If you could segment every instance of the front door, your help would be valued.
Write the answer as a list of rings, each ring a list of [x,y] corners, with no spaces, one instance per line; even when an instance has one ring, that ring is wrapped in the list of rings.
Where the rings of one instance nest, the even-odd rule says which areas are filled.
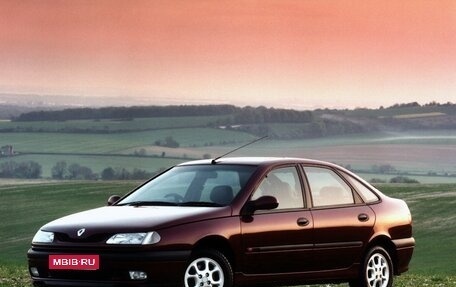
[[[313,222],[310,210],[306,209],[304,202],[301,181],[295,166],[274,169],[267,174],[258,188],[252,196],[252,200],[267,195],[276,197],[279,203],[277,209],[265,211],[256,211],[253,215],[241,217],[241,229],[244,254],[242,270],[246,274],[286,273],[307,271],[312,264],[313,240]]]

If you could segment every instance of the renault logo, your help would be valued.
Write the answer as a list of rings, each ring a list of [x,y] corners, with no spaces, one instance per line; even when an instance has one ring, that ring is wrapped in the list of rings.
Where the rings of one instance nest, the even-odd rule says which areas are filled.
[[[83,229],[79,229],[77,232],[77,236],[79,237],[85,232],[85,228],[81,228]]]

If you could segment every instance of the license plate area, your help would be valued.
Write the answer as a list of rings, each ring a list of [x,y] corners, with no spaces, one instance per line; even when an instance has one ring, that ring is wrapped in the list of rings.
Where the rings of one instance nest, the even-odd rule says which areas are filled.
[[[57,255],[49,255],[49,269],[52,270],[98,270],[100,267],[100,260],[99,255],[77,255],[59,254]]]

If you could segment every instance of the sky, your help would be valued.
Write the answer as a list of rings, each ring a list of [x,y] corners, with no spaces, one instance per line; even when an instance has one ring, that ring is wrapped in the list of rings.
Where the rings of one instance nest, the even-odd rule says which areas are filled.
[[[105,97],[107,105],[112,97],[125,99],[132,104],[227,104],[293,108],[297,109],[376,107],[416,101],[422,104],[432,101],[442,102],[456,102],[456,0],[358,0],[228,0],[25,0],[21,1],[5,0],[0,2],[0,93],[55,95],[69,95],[82,98]]]

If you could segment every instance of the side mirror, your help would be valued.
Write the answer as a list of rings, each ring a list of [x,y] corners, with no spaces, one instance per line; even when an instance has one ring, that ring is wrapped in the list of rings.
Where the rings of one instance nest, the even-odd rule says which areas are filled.
[[[257,210],[269,210],[277,208],[279,204],[276,198],[272,196],[263,196],[255,200],[248,202],[245,211],[248,213],[252,213],[256,211]]]
[[[122,197],[117,195],[113,195],[111,196],[110,196],[107,202],[107,205],[110,206],[117,202],[117,201]]]

